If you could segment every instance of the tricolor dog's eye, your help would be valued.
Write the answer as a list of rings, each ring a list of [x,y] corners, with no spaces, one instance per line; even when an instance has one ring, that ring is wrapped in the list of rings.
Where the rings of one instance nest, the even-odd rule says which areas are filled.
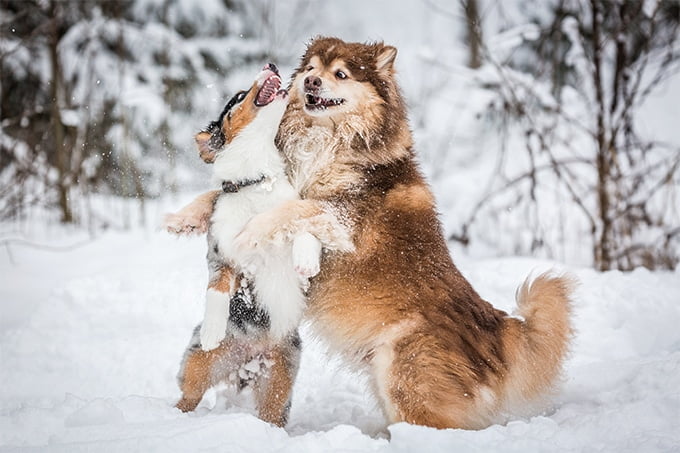
[[[248,92],[246,91],[241,91],[235,95],[237,103],[242,102],[245,98]]]
[[[243,101],[247,95],[249,91],[249,90],[245,91],[240,91],[234,95],[230,101],[228,103],[225,109],[227,110],[227,118],[230,119],[231,117],[232,111],[235,106]]]
[[[337,70],[335,74],[336,78],[341,79],[345,79],[348,77],[346,73],[341,70]]]

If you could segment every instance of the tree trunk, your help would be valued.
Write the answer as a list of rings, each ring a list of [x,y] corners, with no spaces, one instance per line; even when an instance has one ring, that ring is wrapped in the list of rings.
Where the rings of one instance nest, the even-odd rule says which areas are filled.
[[[70,204],[69,193],[70,184],[69,179],[69,167],[70,161],[69,150],[65,143],[65,132],[60,110],[61,76],[61,70],[58,52],[59,36],[59,22],[60,18],[58,6],[58,0],[52,0],[50,7],[52,19],[51,30],[51,34],[49,42],[49,49],[51,64],[51,89],[52,111],[52,121],[55,145],[55,157],[58,174],[57,188],[58,194],[58,201],[61,212],[61,220],[64,224],[73,222],[73,217]]]
[[[480,67],[482,63],[481,53],[482,41],[481,23],[478,11],[477,0],[461,0],[465,12],[467,28],[466,37],[469,53],[468,67],[475,69]]]
[[[593,79],[596,101],[597,116],[596,135],[596,162],[598,178],[597,182],[598,202],[598,213],[601,223],[601,230],[599,236],[594,236],[594,261],[597,269],[603,271],[611,269],[612,263],[611,237],[612,233],[612,220],[610,215],[611,205],[609,186],[611,182],[611,163],[609,158],[610,150],[610,144],[606,132],[606,109],[602,75],[601,35],[600,22],[602,18],[598,0],[591,0],[592,16],[592,27],[593,63],[594,67]]]

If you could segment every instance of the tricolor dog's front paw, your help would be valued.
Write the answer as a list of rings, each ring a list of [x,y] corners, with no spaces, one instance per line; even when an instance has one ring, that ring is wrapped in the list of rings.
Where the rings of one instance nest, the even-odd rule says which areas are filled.
[[[209,287],[206,293],[205,314],[200,330],[200,336],[201,348],[205,351],[215,349],[226,336],[226,332],[229,312],[230,293],[218,291]]]
[[[321,247],[320,241],[315,237],[308,233],[301,233],[294,238],[292,246],[292,259],[295,271],[304,279],[310,278],[318,274],[320,269]]]
[[[208,223],[205,218],[197,216],[192,216],[180,214],[167,214],[164,219],[163,224],[163,228],[170,233],[179,235],[200,234],[206,233],[208,229]]]

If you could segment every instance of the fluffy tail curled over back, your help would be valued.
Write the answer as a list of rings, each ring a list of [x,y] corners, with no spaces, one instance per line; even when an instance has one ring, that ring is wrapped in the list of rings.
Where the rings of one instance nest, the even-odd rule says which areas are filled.
[[[506,318],[509,324],[504,341],[510,364],[509,371],[504,387],[506,410],[515,412],[552,389],[561,372],[563,362],[569,350],[569,346],[572,335],[571,316],[571,296],[577,280],[566,276],[555,276],[549,272],[540,275],[534,279],[528,278],[518,290],[516,295],[518,307],[517,314],[524,319]]]

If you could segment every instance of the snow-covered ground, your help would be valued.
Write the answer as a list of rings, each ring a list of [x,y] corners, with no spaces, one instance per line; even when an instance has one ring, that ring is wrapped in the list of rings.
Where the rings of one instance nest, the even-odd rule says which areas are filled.
[[[488,220],[479,226],[468,256],[452,243],[455,262],[482,295],[503,310],[513,310],[515,289],[527,275],[552,268],[573,273],[581,282],[575,301],[574,321],[577,331],[563,381],[546,412],[479,431],[439,430],[403,424],[387,426],[374,400],[369,396],[364,378],[348,372],[303,330],[304,350],[287,429],[275,428],[257,419],[247,397],[229,398],[222,390],[210,392],[195,413],[184,414],[173,407],[180,394],[174,377],[193,328],[202,316],[206,275],[204,238],[177,239],[154,229],[101,233],[91,241],[84,232],[53,225],[56,221],[31,214],[21,225],[0,222],[0,451],[245,452],[434,452],[545,451],[680,452],[680,272],[601,272],[531,258],[482,258],[513,250],[513,240],[498,241],[499,225]],[[309,23],[300,21],[298,8],[268,6],[277,25],[266,31],[272,42],[295,61],[279,61],[283,74],[290,74],[305,41],[316,34],[336,35],[350,41],[382,40],[399,48],[397,67],[412,121],[423,169],[433,184],[447,233],[456,232],[486,189],[489,172],[496,172],[500,131],[479,114],[490,100],[477,79],[485,73],[467,71],[457,2],[434,0],[415,2],[347,0],[340,2],[308,2],[314,9]],[[675,76],[642,106],[640,129],[657,140],[676,144],[680,83]],[[579,236],[577,211],[565,209],[562,217],[543,211],[541,217],[567,231],[555,256],[575,264],[591,260],[590,238]],[[224,98],[199,95],[206,114],[185,122],[173,112],[178,134],[186,138],[187,149],[200,170],[179,168],[178,182],[203,180],[195,174],[206,169],[196,158],[191,137],[223,104]],[[72,200],[78,212],[89,212],[77,203],[94,203],[99,218],[114,229],[137,223],[134,208],[93,198]],[[482,17],[491,51],[508,46],[507,35],[496,36],[504,19],[492,5],[519,12],[518,2],[483,2]],[[158,121],[164,101],[129,90],[125,102]],[[202,11],[222,11],[222,2],[174,2],[193,22],[203,22]],[[163,211],[180,207],[186,200],[148,202],[147,223],[157,221]],[[104,81],[96,90],[120,90],[118,70],[103,69]],[[526,232],[525,215],[514,216],[506,237],[514,240]],[[151,35],[134,34],[147,47],[166,41],[161,29],[151,27]],[[214,84],[227,81],[207,72],[204,89],[213,94]],[[162,75],[149,65],[142,67],[151,82]],[[188,42],[181,47],[193,56],[201,48]],[[65,43],[75,58],[91,55]],[[252,42],[227,42],[242,51]],[[140,11],[158,0],[135,2]],[[252,69],[243,67],[243,80],[250,80]],[[76,70],[90,67],[73,63],[65,68]],[[229,81],[242,75],[230,72]],[[74,31],[71,38],[85,38]]]
[[[404,424],[386,425],[362,378],[346,371],[338,361],[326,357],[321,346],[305,334],[302,365],[296,385],[290,421],[286,429],[273,427],[256,418],[246,394],[238,398],[227,397],[224,391],[210,391],[195,413],[184,414],[173,407],[180,394],[174,377],[191,330],[201,317],[206,279],[204,238],[177,239],[159,231],[110,232],[73,248],[52,249],[80,242],[78,235],[53,227],[31,233],[30,243],[51,245],[45,248],[20,242],[3,242],[0,255],[0,451],[120,451],[165,452],[214,451],[227,452],[470,451],[680,451],[680,272],[652,272],[642,269],[626,274],[615,272],[602,273],[528,258],[475,259],[456,253],[455,262],[485,298],[504,310],[512,310],[514,290],[529,273],[553,268],[574,273],[581,281],[575,303],[576,335],[564,379],[548,412],[478,431],[438,430]]]

